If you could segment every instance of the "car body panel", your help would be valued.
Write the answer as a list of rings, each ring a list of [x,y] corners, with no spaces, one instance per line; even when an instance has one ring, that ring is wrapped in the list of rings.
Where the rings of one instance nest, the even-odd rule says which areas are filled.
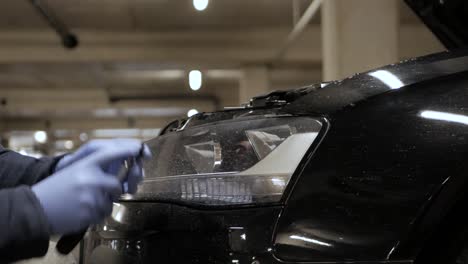
[[[468,58],[465,51],[436,54],[389,66],[317,88],[284,106],[256,107],[197,115],[189,122],[180,122],[180,126],[204,126],[240,118],[258,118],[265,115],[298,115],[319,117],[327,124],[321,136],[322,142],[315,142],[296,171],[281,203],[261,207],[253,205],[223,208],[201,207],[157,201],[121,201],[113,212],[113,216],[90,232],[86,240],[86,263],[106,262],[111,263],[234,263],[292,263],[297,262],[410,263],[424,242],[419,225],[429,213],[438,194],[449,186],[454,189],[450,193],[457,193],[465,187],[466,181],[461,172],[468,150],[468,131],[463,117],[468,114]],[[458,114],[458,122],[422,117],[423,111]],[[370,74],[377,71],[385,71],[404,84],[396,89],[383,79]],[[435,219],[425,226],[425,234],[435,229],[440,219]],[[450,208],[455,200],[446,198],[438,207]]]
[[[439,39],[448,49],[454,49],[468,46],[468,33],[466,29],[468,25],[468,18],[466,15],[468,12],[468,3],[464,0],[404,0],[421,19],[426,25]]]
[[[136,203],[123,203],[116,206],[112,217],[108,218],[105,223],[97,227],[94,232],[89,232],[88,244],[87,248],[89,257],[86,263],[96,263],[104,259],[106,264],[112,258],[113,262],[120,261],[124,263],[235,263],[231,260],[239,260],[243,263],[247,260],[258,259],[275,261],[271,251],[271,241],[275,224],[283,207],[279,206],[231,210],[202,210],[169,204],[161,204],[138,202]]]
[[[280,260],[276,257],[272,248],[271,239],[273,235],[275,223],[283,207],[273,207],[232,210],[203,210],[168,204],[140,203],[121,203],[114,211],[113,216],[107,219],[103,224],[96,227],[87,234],[83,263],[228,263],[270,263],[274,264],[287,263],[294,263]],[[411,261],[385,261],[365,262],[357,261],[353,264],[409,264]]]
[[[287,113],[302,114],[311,114],[311,113],[327,115],[342,109],[347,106],[356,104],[372,97],[378,95],[403,87],[431,80],[448,75],[466,71],[468,62],[468,50],[463,49],[452,52],[444,52],[407,60],[399,63],[386,66],[340,80],[329,83],[321,89],[317,89],[305,95],[293,102],[285,106],[282,110]]]
[[[392,254],[404,240],[415,222],[442,187],[451,178],[462,177],[463,181],[459,185],[460,190],[467,185],[463,165],[468,155],[468,126],[464,118],[468,119],[468,72],[464,72],[404,87],[373,97],[329,115],[331,125],[326,137],[300,177],[289,198],[279,223],[275,242],[277,255],[281,259],[298,261],[377,260],[392,259]],[[449,120],[438,119],[437,113],[456,114],[459,119]],[[411,259],[414,255],[398,255],[402,259]]]

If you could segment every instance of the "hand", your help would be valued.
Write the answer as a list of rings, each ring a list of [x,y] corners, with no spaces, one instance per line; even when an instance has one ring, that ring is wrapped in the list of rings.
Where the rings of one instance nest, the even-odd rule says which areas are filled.
[[[77,232],[84,229],[90,225],[98,223],[111,214],[113,202],[121,195],[121,184],[117,178],[117,173],[110,173],[102,168],[107,168],[114,163],[139,154],[141,144],[130,144],[124,147],[122,145],[109,147],[98,150],[58,171],[49,177],[33,186],[32,190],[40,201],[50,225],[50,234],[67,234]]]
[[[110,148],[123,148],[132,147],[136,145],[141,146],[141,142],[139,140],[131,139],[112,139],[110,140],[93,140],[81,147],[75,152],[64,156],[58,163],[55,169],[56,172],[61,170],[99,150],[104,150]],[[125,179],[123,183],[124,191],[132,194],[136,192],[137,186],[143,179],[142,164],[135,164],[130,170],[128,179]],[[103,169],[108,173],[113,174],[117,174],[121,167],[123,162],[123,158],[122,160],[116,160]],[[145,145],[144,158],[149,158],[152,154]]]

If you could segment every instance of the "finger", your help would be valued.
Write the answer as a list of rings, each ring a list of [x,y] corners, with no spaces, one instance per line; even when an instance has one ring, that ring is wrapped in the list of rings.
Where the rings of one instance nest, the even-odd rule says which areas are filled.
[[[98,194],[96,190],[88,189],[88,190],[80,194],[80,206],[81,208],[77,211],[80,212],[80,218],[81,226],[88,226],[91,224],[95,223],[96,219],[100,217],[100,212],[98,203],[97,194]]]
[[[138,156],[142,144],[127,144],[117,147],[111,147],[101,150],[97,151],[82,161],[84,162],[93,163],[101,167],[105,167],[109,165],[114,162],[118,162],[129,157],[134,157]]]
[[[117,145],[134,144],[140,144],[141,146],[142,142],[141,141],[137,139],[125,138],[117,138],[119,139],[115,139],[111,140],[114,141],[119,144]]]
[[[147,144],[143,144],[143,149],[144,147],[143,154],[143,158],[146,159],[150,159],[152,157],[152,153],[148,145]]]
[[[106,140],[93,140],[81,147],[76,151],[72,153],[66,154],[66,155],[62,157],[61,162],[60,160],[59,165],[61,165],[59,169],[69,166],[74,163],[80,160],[93,153],[103,146],[105,141]]]
[[[76,153],[89,154],[107,147],[117,147],[128,144],[137,144],[142,143],[138,140],[134,139],[121,138],[117,138],[119,139],[98,139],[89,141],[89,142],[79,149]]]
[[[95,189],[104,193],[106,193],[117,196],[121,195],[122,191],[121,184],[119,180],[117,179],[115,175],[105,173],[97,169],[95,173],[91,172],[90,174],[85,181],[86,181],[86,188]]]
[[[107,197],[107,198],[110,202],[106,204],[105,208],[104,209],[104,216],[105,218],[110,216],[112,214],[114,201],[112,197],[108,196]]]
[[[108,148],[124,147],[130,144],[141,144],[139,140],[133,139],[127,139],[123,138],[121,139],[102,139],[92,140],[87,143],[71,155],[65,156],[67,157],[63,157],[67,159],[67,164],[71,164],[88,156],[100,150],[104,150]]]
[[[121,189],[120,184],[113,183],[114,187],[112,189],[108,189],[90,188],[90,194],[88,200],[90,200],[94,203],[88,206],[89,213],[92,219],[92,224],[97,224],[101,222],[105,218],[111,214],[114,199],[111,197],[118,197],[121,193]],[[109,176],[104,176],[107,177]]]
[[[107,198],[107,193],[100,192],[96,192],[94,196],[95,196],[95,200],[96,206],[95,205],[97,215],[96,220],[99,221],[105,217],[105,214],[106,204],[110,202]]]
[[[129,193],[128,188],[128,182],[125,182],[122,184],[123,188],[123,192],[125,193]]]
[[[104,168],[103,168],[105,172],[113,175],[117,175],[121,169],[124,164],[124,163],[126,159],[121,159],[110,163],[109,165]]]
[[[113,201],[110,194],[104,193],[100,193],[96,198],[98,206],[96,207],[98,208],[99,220],[100,221],[105,218],[111,214],[113,205]]]
[[[108,140],[91,140],[83,146],[79,148],[76,152],[73,153],[73,161],[75,161],[83,158],[91,154],[100,149],[104,146],[107,141]]]

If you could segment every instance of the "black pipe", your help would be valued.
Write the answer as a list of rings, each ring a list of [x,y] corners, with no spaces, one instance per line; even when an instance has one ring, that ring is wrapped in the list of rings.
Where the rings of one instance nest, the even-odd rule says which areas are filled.
[[[47,7],[45,3],[40,0],[29,0],[36,9],[46,20],[51,27],[55,30],[62,40],[63,46],[67,48],[72,49],[77,47],[79,43],[78,37],[68,29],[65,24],[60,21],[57,17],[51,10],[51,9]]]

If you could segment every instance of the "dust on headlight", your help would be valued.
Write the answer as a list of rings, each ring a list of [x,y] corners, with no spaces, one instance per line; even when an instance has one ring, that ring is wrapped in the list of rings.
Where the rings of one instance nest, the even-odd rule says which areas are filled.
[[[147,143],[153,151],[153,158],[144,164],[146,178],[140,186],[136,195],[130,199],[137,200],[170,201],[206,205],[232,205],[270,203],[280,201],[288,182],[304,156],[316,138],[322,127],[321,123],[315,119],[303,117],[283,117],[253,120],[220,122],[215,124],[189,128],[185,130],[171,133],[156,138]]]

